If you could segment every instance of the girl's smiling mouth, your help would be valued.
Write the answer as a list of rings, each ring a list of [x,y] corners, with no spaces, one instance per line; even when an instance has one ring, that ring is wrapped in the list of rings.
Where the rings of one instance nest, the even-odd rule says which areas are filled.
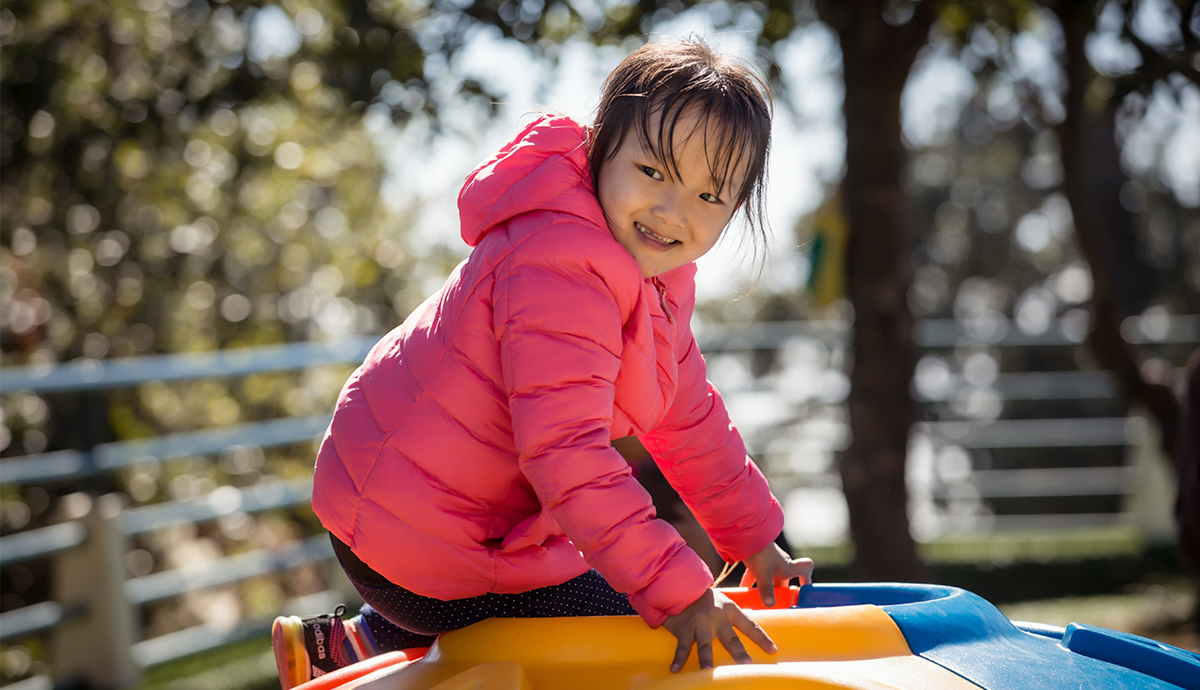
[[[647,238],[655,243],[666,246],[672,246],[680,243],[679,240],[668,238],[657,234],[638,223],[634,222],[635,227],[643,237]]]

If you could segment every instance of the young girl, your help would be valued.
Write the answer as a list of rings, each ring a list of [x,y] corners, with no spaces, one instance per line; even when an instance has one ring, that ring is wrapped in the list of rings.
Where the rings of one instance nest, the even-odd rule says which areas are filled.
[[[771,117],[764,84],[751,70],[695,41],[653,43],[629,55],[606,80],[594,125],[586,128],[561,115],[540,117],[468,176],[458,198],[462,237],[474,249],[441,289],[377,344],[345,385],[316,461],[312,503],[348,576],[367,604],[361,617],[343,624],[339,616],[279,619],[274,632],[276,654],[285,688],[377,650],[429,645],[430,637],[491,617],[639,614],[650,627],[665,626],[679,641],[671,671],[680,670],[695,644],[701,668],[712,667],[712,642],[717,639],[739,663],[751,661],[734,629],[771,654],[775,645],[737,606],[712,589],[712,572],[667,523],[656,519],[649,497],[611,442],[636,436],[698,519],[725,561],[746,563],[744,584],[759,583],[763,602],[773,603],[773,585],[811,575],[810,559],[791,560],[773,542],[782,530],[783,514],[711,384],[689,325],[694,303],[695,260],[712,248],[736,211],[762,240],[762,199]]]

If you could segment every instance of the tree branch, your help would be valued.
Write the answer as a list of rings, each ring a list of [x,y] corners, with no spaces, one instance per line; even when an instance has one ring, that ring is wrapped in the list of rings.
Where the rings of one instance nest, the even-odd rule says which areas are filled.
[[[1161,444],[1165,455],[1172,459],[1179,419],[1179,404],[1168,386],[1147,380],[1141,369],[1142,354],[1121,336],[1119,328],[1126,314],[1120,304],[1113,280],[1113,262],[1125,259],[1112,255],[1103,238],[1114,219],[1095,205],[1106,195],[1114,195],[1119,186],[1110,179],[1098,183],[1093,175],[1095,166],[1100,164],[1119,172],[1118,154],[1112,132],[1113,100],[1099,112],[1093,112],[1086,105],[1092,70],[1083,48],[1092,24],[1075,3],[1061,3],[1054,8],[1063,27],[1065,44],[1065,66],[1068,82],[1064,102],[1066,117],[1058,127],[1064,173],[1063,189],[1070,203],[1076,230],[1075,235],[1093,275],[1092,322],[1087,340],[1089,347],[1105,367],[1114,372],[1125,401],[1145,405],[1163,430]]]
[[[1177,72],[1200,87],[1200,72],[1195,69],[1189,60],[1188,39],[1190,35],[1188,25],[1190,21],[1184,18],[1194,12],[1200,0],[1193,0],[1188,12],[1181,11],[1181,29],[1183,40],[1182,49],[1168,55],[1164,55],[1141,39],[1132,29],[1132,12],[1126,10],[1121,33],[1121,37],[1133,45],[1141,57],[1142,65],[1125,81],[1130,88],[1124,88],[1116,95],[1123,97],[1137,87],[1148,88],[1159,81],[1166,79],[1171,73]]]
[[[913,46],[913,56],[926,43],[929,31],[938,16],[943,0],[921,0],[915,7],[913,16],[908,23],[904,25],[906,45]]]
[[[1200,9],[1200,0],[1194,0],[1185,8],[1180,8],[1179,23],[1179,29],[1184,44],[1185,52],[1190,54],[1200,51],[1200,37],[1192,33],[1190,27],[1193,18],[1196,17],[1198,9]]]

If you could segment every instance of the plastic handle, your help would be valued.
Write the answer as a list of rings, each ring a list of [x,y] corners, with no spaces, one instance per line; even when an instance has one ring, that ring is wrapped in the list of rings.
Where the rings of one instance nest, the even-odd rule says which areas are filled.
[[[1067,628],[1061,644],[1074,653],[1121,666],[1190,690],[1200,690],[1200,655],[1169,645],[1130,634],[1072,622]]]
[[[792,608],[797,604],[799,596],[799,587],[775,587],[775,605],[771,607],[765,606],[762,602],[757,588],[721,588],[717,590],[729,598],[741,608],[758,610],[771,609],[787,609]]]

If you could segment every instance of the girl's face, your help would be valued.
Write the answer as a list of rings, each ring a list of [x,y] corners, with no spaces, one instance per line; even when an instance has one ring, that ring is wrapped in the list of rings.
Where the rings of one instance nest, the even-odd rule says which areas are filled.
[[[614,238],[635,258],[645,277],[649,278],[690,263],[708,252],[717,242],[736,209],[732,198],[745,180],[746,172],[743,166],[728,178],[725,189],[715,188],[705,147],[706,141],[716,142],[716,137],[702,129],[695,113],[684,113],[675,129],[672,145],[678,167],[679,177],[672,177],[666,165],[645,148],[636,132],[628,132],[614,156],[602,165],[599,174],[599,200]],[[659,115],[654,113],[649,123],[652,134],[659,130]]]

